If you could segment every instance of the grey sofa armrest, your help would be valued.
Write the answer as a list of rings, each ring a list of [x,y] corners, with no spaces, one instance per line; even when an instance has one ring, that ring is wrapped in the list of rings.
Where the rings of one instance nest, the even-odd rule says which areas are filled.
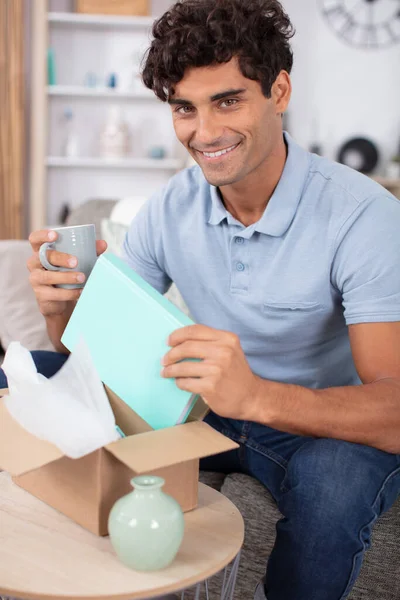
[[[91,199],[72,210],[66,221],[65,226],[80,225],[91,223],[95,224],[97,239],[101,239],[101,221],[110,217],[111,212],[118,200],[114,199]]]

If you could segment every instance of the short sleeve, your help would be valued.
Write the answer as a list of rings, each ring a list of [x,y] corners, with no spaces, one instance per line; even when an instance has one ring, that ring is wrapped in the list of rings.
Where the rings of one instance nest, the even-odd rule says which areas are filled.
[[[162,218],[162,205],[164,190],[156,194],[144,204],[132,222],[123,244],[122,255],[123,260],[137,273],[153,287],[162,294],[166,293],[171,285],[171,280],[165,271],[165,260],[163,243],[161,222]]]
[[[332,264],[332,284],[338,289],[342,296],[346,325],[371,322],[389,322],[400,321],[400,203],[393,196],[382,194],[366,201],[358,207],[342,228],[338,235],[335,255]]]

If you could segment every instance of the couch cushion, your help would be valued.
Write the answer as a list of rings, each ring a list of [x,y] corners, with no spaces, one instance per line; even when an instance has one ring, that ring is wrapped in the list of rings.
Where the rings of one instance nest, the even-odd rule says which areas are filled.
[[[366,553],[362,569],[359,577],[352,592],[349,596],[349,600],[398,600],[400,596],[400,497],[392,508],[379,519],[373,530],[371,547]]]
[[[48,336],[44,317],[40,313],[34,294],[29,282],[29,274],[26,263],[31,253],[29,241],[13,240],[0,241],[0,344],[6,350],[11,341],[20,341],[22,345],[31,350],[54,350]]]
[[[66,221],[65,226],[88,224],[95,224],[97,239],[101,239],[101,223],[103,219],[107,219],[110,215],[111,212],[117,203],[117,200],[113,199],[91,199],[74,208],[71,212]]]

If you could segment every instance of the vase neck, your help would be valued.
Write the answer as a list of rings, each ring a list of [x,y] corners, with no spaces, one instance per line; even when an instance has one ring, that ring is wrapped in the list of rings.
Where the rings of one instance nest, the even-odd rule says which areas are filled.
[[[164,479],[160,477],[143,475],[135,477],[131,480],[131,484],[135,491],[142,492],[150,491],[153,492],[157,491],[161,489],[165,483]]]

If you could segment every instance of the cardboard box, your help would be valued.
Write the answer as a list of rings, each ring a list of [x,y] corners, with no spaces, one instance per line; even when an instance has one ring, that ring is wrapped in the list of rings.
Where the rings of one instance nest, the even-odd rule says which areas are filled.
[[[131,16],[146,16],[150,14],[149,5],[149,0],[76,0],[75,7],[77,13],[96,14],[101,14]]]
[[[132,490],[130,483],[131,478],[140,474],[155,474],[166,479],[164,490],[178,501],[185,512],[197,507],[198,491],[199,459],[236,448],[237,444],[214,430],[203,421],[194,421],[173,427],[154,431],[108,388],[107,393],[118,425],[127,436],[77,460],[66,458],[57,447],[30,434],[11,417],[2,399],[0,397],[0,470],[9,471],[15,483],[97,535],[107,535],[107,525],[109,513],[116,500]]]

